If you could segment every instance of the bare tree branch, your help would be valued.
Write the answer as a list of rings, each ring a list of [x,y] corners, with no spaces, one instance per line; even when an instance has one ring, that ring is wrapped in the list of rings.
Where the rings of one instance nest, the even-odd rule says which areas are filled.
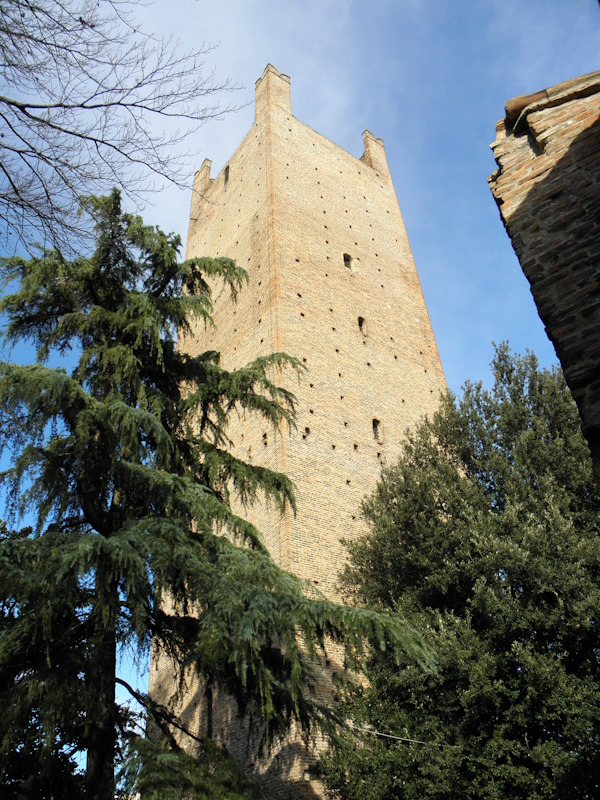
[[[182,52],[174,39],[158,39],[139,30],[133,16],[138,0],[0,0],[0,246],[6,251],[37,240],[44,246],[72,248],[84,232],[77,214],[82,197],[106,192],[116,185],[137,204],[146,193],[168,182],[186,186],[190,178],[189,155],[182,148],[189,133],[207,120],[218,118],[227,110],[218,106],[219,95],[234,88],[228,81],[218,82],[212,71],[206,71],[204,60],[211,48]],[[173,127],[173,120],[184,127]]]

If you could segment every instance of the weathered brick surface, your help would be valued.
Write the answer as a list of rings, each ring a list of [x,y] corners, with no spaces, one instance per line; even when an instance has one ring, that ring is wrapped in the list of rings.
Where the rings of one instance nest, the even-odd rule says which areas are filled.
[[[600,485],[600,71],[507,102],[507,116],[497,124],[497,137],[492,146],[498,169],[489,179],[490,186],[516,253],[530,285],[540,316],[553,343],[582,418],[583,429],[591,448],[597,478]]]
[[[445,382],[425,303],[389,172],[382,141],[365,131],[365,153],[359,160],[292,117],[288,78],[269,65],[257,83],[255,123],[223,171],[211,180],[209,162],[205,162],[196,177],[189,232],[187,257],[229,255],[248,270],[251,279],[234,306],[224,294],[215,300],[215,331],[200,329],[182,345],[193,353],[212,348],[220,351],[225,367],[240,367],[258,355],[282,350],[301,359],[308,370],[300,382],[286,378],[298,400],[297,430],[278,434],[252,419],[237,419],[230,430],[236,454],[247,460],[282,471],[293,479],[297,488],[298,513],[279,517],[274,510],[258,506],[250,511],[277,562],[313,584],[328,597],[337,598],[336,581],[346,555],[340,540],[364,532],[359,510],[361,500],[374,486],[383,463],[397,458],[403,435],[419,418],[434,411]],[[260,773],[272,797],[320,796],[322,790],[304,774],[312,755],[298,737],[292,737],[271,760],[256,764],[254,742],[248,743],[247,721],[236,719],[228,702],[214,703],[213,733]],[[158,659],[152,671],[153,691],[159,695],[172,681],[171,666]],[[203,687],[192,687],[185,700],[190,714],[203,712]],[[330,652],[332,663],[340,656]]]

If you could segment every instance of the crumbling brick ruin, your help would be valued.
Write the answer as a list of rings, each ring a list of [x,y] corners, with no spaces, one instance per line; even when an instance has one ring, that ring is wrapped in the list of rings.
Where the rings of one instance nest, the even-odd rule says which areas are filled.
[[[507,103],[505,118],[497,123],[497,135],[492,147],[498,169],[488,180],[516,254],[530,285],[541,319],[554,346],[582,419],[584,433],[591,448],[597,480],[600,486],[600,72],[595,72],[529,95],[514,98]]]

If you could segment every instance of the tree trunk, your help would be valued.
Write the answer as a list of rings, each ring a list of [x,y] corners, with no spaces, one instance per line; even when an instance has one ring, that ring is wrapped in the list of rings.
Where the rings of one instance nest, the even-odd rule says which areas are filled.
[[[115,686],[116,660],[116,613],[118,597],[118,584],[110,575],[107,564],[99,562],[96,575],[96,597],[93,612],[95,618],[93,651],[89,654],[92,662],[87,674],[88,690],[92,696],[89,706],[86,784],[88,800],[113,800],[115,794],[114,767],[116,743]]]

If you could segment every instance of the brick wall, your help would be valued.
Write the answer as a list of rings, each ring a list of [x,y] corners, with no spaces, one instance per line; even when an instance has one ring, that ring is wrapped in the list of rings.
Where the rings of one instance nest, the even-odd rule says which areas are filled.
[[[600,71],[558,85],[532,95],[515,98],[507,103],[505,118],[497,124],[497,136],[492,148],[499,169],[489,178],[490,186],[516,253],[530,285],[541,318],[554,345],[568,384],[580,411],[584,431],[591,448],[597,480],[600,486]]]
[[[299,358],[308,370],[300,382],[287,379],[298,400],[297,430],[277,433],[251,419],[235,420],[230,432],[236,455],[288,474],[297,486],[298,514],[281,516],[258,504],[249,515],[263,533],[271,554],[279,564],[307,580],[327,597],[339,599],[335,583],[346,558],[342,540],[365,532],[359,509],[362,498],[374,488],[383,463],[396,460],[405,430],[436,409],[445,382],[425,303],[386,161],[383,143],[369,132],[363,134],[365,152],[359,160],[292,117],[289,79],[269,65],[257,83],[255,123],[222,172],[213,179],[207,160],[195,178],[187,257],[229,255],[248,270],[251,279],[234,306],[224,294],[215,300],[215,330],[200,329],[182,345],[193,353],[216,348],[228,369],[243,365],[258,355],[282,350]],[[314,757],[298,737],[292,737],[272,760],[256,763],[252,742],[248,746],[247,721],[236,719],[231,706],[224,702],[215,704],[213,733],[259,773],[273,797],[320,796],[321,788],[305,779],[306,764]],[[155,662],[153,673],[154,691],[172,682],[171,665]],[[185,698],[191,713],[201,714],[203,689],[198,685]],[[339,653],[332,650],[330,669]]]

